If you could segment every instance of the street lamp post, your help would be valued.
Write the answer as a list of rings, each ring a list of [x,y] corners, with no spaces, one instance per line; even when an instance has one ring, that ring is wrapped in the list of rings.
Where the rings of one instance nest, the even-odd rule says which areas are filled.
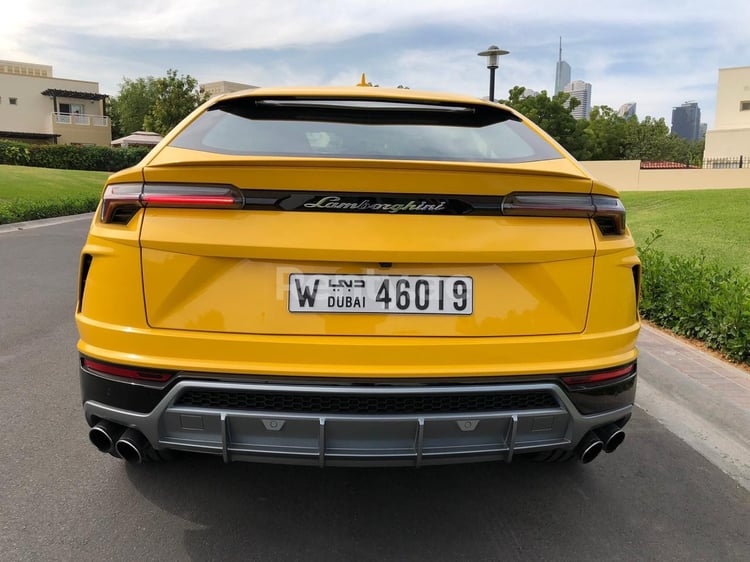
[[[494,102],[495,76],[495,72],[499,65],[498,62],[500,56],[509,54],[509,51],[503,50],[495,45],[490,45],[487,50],[478,53],[478,56],[483,56],[487,57],[487,67],[490,71],[489,100]]]

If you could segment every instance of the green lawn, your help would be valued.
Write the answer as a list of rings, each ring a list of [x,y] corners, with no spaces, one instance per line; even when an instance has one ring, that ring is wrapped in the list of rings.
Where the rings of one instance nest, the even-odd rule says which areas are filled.
[[[727,190],[674,191],[654,192],[624,192],[620,194],[627,211],[627,221],[638,244],[642,244],[651,233],[658,229],[663,230],[663,236],[653,246],[669,255],[697,255],[703,252],[707,258],[728,267],[738,266],[750,275],[750,189],[732,189]]]
[[[0,224],[13,223],[60,216],[72,215],[95,210],[105,179],[109,176],[107,172],[49,169],[18,166],[0,165]]]
[[[108,176],[109,172],[100,172],[26,167],[20,166],[0,165],[0,201],[7,202],[21,200],[32,201],[44,201],[69,197],[93,196],[99,197],[105,180]]]

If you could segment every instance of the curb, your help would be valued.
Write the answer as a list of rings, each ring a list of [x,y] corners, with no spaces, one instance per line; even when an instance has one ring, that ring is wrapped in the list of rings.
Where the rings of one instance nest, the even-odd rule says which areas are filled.
[[[1,234],[50,226],[83,220],[90,220],[94,215],[93,211],[88,213],[44,219],[0,225],[0,234]]]

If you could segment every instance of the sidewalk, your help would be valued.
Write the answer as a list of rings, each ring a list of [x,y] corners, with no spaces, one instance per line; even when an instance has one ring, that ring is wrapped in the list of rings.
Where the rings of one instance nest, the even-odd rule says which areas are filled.
[[[642,328],[638,343],[639,349],[656,355],[680,371],[687,377],[707,387],[717,396],[747,410],[750,410],[750,373],[721,360],[666,333],[644,324]]]
[[[750,374],[650,326],[644,324],[639,337],[639,384],[636,396],[636,404],[651,415],[744,487],[750,491]]]
[[[72,215],[43,219],[39,219],[30,221],[4,224],[0,225],[0,234],[38,228],[82,220],[89,220],[89,222],[95,213],[91,212],[76,215]]]

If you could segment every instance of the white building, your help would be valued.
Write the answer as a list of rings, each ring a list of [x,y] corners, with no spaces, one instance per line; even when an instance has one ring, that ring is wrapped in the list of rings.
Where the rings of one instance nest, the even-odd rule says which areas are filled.
[[[108,96],[99,92],[98,82],[53,77],[53,66],[0,59],[0,138],[33,143],[109,146],[111,139],[111,123],[105,112],[105,101]]]
[[[708,166],[725,167],[730,164],[726,162],[709,162],[713,159],[732,159],[735,166],[739,164],[739,157],[743,158],[743,167],[750,167],[750,66],[733,68],[719,69],[715,121],[714,128],[707,131],[705,139],[704,160]]]
[[[591,84],[581,80],[577,80],[567,84],[563,87],[563,92],[568,93],[573,97],[579,100],[580,104],[571,112],[575,119],[579,119],[588,118],[591,110],[591,92],[592,86]]]
[[[258,86],[227,81],[214,81],[216,82],[211,82],[199,84],[200,91],[208,94],[212,97],[226,93],[236,92],[247,89],[257,89]]]
[[[617,113],[618,116],[627,119],[631,117],[636,115],[636,106],[637,106],[636,102],[627,102],[620,107]]]

